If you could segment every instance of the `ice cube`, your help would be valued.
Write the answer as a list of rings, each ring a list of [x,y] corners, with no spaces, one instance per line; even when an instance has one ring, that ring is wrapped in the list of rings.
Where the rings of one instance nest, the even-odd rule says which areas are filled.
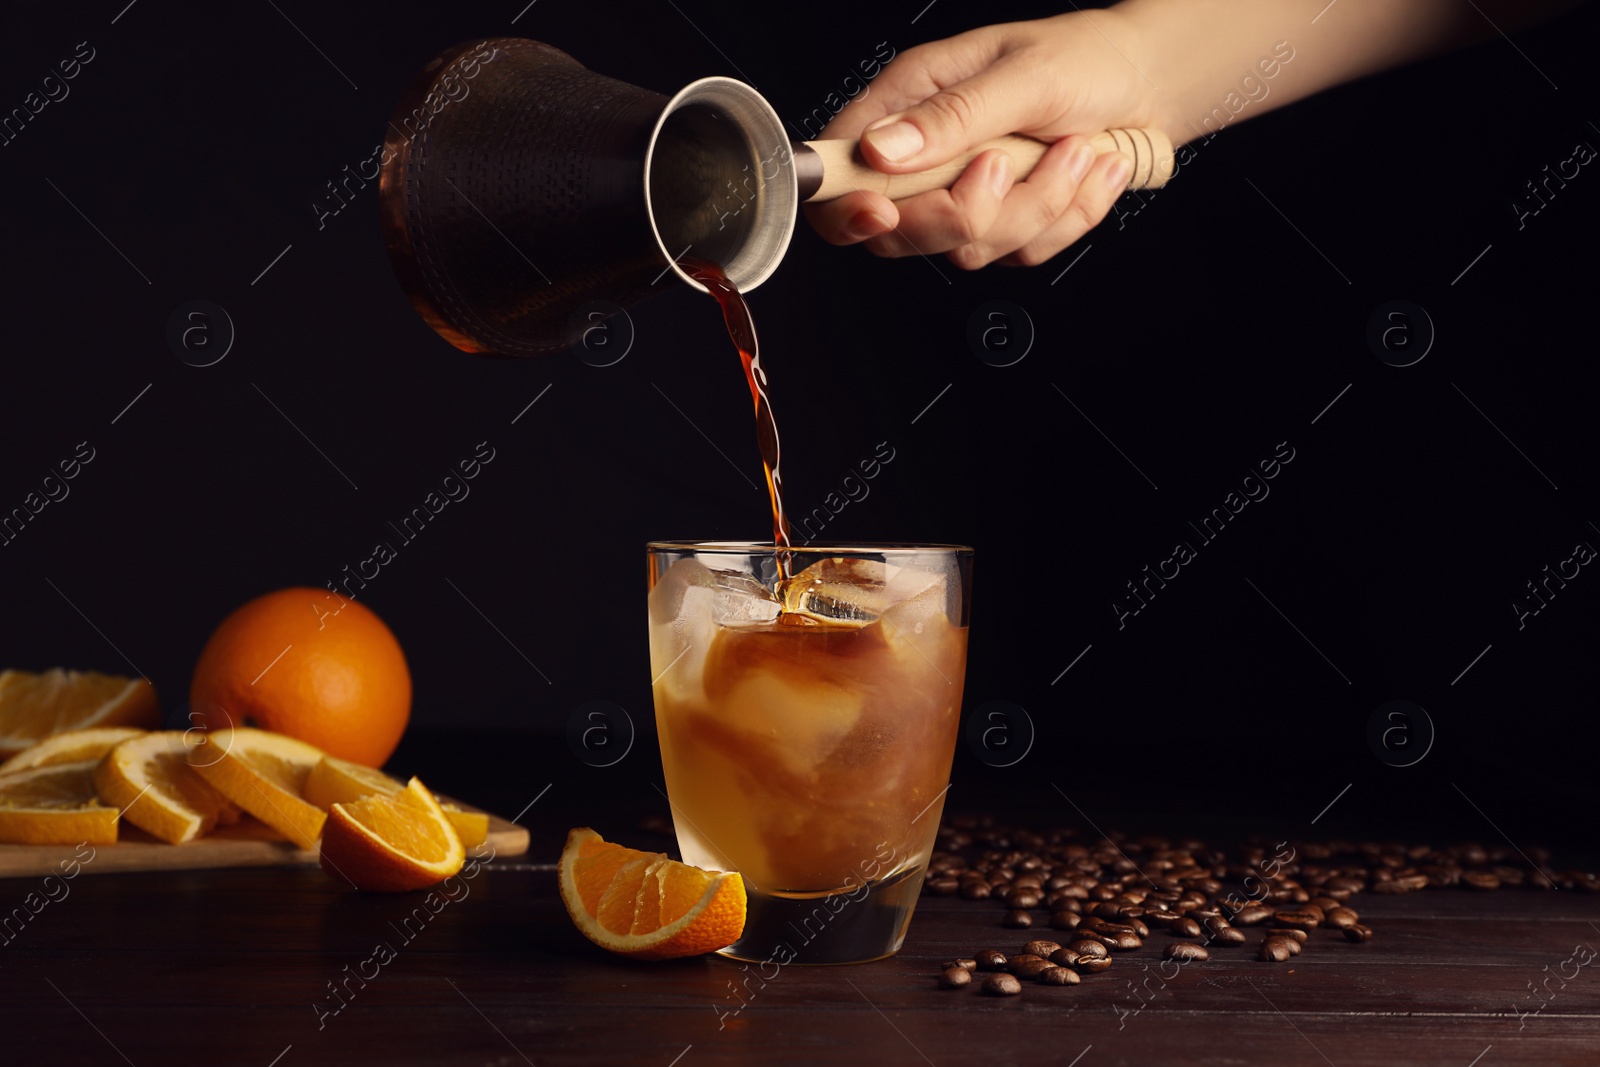
[[[714,618],[722,625],[733,626],[771,622],[779,616],[782,606],[772,591],[752,576],[738,572],[723,570],[709,570],[712,585]]]
[[[885,592],[893,603],[880,617],[891,646],[911,649],[917,658],[929,664],[936,664],[947,654],[944,647],[948,639],[950,621],[949,582],[945,574],[916,567],[900,567],[889,577]]]
[[[720,699],[721,708],[729,723],[769,743],[769,757],[782,763],[787,772],[804,780],[815,780],[819,769],[855,727],[862,713],[866,695],[859,687],[838,684],[825,678],[801,678],[758,669],[743,673]]]
[[[782,591],[785,610],[832,620],[866,625],[874,621],[893,602],[885,596],[886,565],[879,561],[854,558],[827,558],[818,561],[792,577],[784,584]]]
[[[649,627],[652,677],[667,685],[673,693],[685,696],[696,693],[701,685],[703,661],[716,629],[714,582],[708,569],[694,560],[678,560],[663,574],[649,594]]]
[[[889,563],[886,567],[885,599],[889,605],[898,605],[915,600],[933,599],[943,601],[948,585],[946,576],[942,573],[915,566],[897,566]]]
[[[862,558],[830,558],[821,560],[792,577],[783,591],[786,610],[822,617],[829,620],[869,624],[891,611],[910,602],[933,605],[937,611],[945,611],[947,581],[943,574],[920,567],[900,565]],[[901,613],[914,615],[919,619],[927,614],[927,609],[917,608]]]
[[[664,625],[672,623],[680,614],[685,593],[691,587],[712,585],[712,581],[709,570],[697,561],[689,559],[681,559],[671,565],[655,584],[648,596],[650,618],[653,623]]]
[[[943,579],[914,596],[900,601],[885,611],[881,617],[885,627],[893,634],[914,642],[916,637],[923,634],[933,620],[946,621],[946,594]]]

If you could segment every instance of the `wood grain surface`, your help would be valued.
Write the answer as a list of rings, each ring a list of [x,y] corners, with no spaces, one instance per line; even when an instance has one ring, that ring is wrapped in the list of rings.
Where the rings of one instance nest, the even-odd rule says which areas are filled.
[[[440,890],[391,896],[355,893],[314,868],[159,872],[75,879],[69,892],[0,938],[0,1004],[4,1004],[6,1064],[116,1063],[367,1064],[599,1065],[820,1064],[1198,1064],[1439,1065],[1592,1064],[1600,1060],[1600,959],[1564,982],[1551,978],[1579,945],[1600,947],[1600,897],[1563,891],[1423,892],[1403,897],[1358,896],[1355,903],[1376,934],[1361,946],[1319,929],[1302,955],[1282,965],[1256,961],[1253,944],[1214,951],[1212,961],[1188,964],[1162,989],[1153,980],[1136,1015],[1130,985],[1155,972],[1164,933],[1075,988],[1025,985],[1021,996],[1001,999],[935,987],[939,961],[987,947],[1013,952],[1048,929],[1005,930],[993,902],[923,898],[902,953],[888,960],[847,967],[787,967],[734,1013],[730,984],[745,977],[741,965],[715,956],[650,965],[612,958],[579,936],[563,912],[551,864],[495,859]],[[12,915],[39,879],[0,880],[0,915]]]

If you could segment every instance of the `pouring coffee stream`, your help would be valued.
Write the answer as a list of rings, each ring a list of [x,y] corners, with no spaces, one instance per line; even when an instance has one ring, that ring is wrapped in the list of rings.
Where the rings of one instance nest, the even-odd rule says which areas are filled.
[[[760,362],[759,345],[752,316],[742,295],[733,286],[720,266],[709,261],[684,257],[682,264],[694,280],[705,286],[720,305],[730,337],[738,351],[755,406],[758,444],[762,459],[772,512],[775,547],[787,548],[791,546],[790,526],[783,504],[778,431],[767,392],[765,371]],[[784,556],[780,552],[778,561],[779,577],[787,577],[788,569]]]
[[[380,212],[386,244],[407,297],[423,319],[455,347],[483,355],[528,356],[560,352],[579,340],[596,306],[610,312],[684,283],[718,298],[752,392],[778,547],[789,547],[789,525],[782,506],[777,435],[749,312],[742,298],[773,274],[790,244],[800,203],[833,199],[855,189],[878,191],[894,200],[953,184],[973,157],[997,146],[1011,155],[1017,177],[1026,176],[1049,146],[1015,135],[991,141],[942,166],[908,175],[885,175],[865,165],[854,140],[791,142],[773,107],[749,84],[726,77],[701,78],[669,97],[594,73],[555,47],[527,39],[501,37],[469,41],[450,48],[428,64],[402,95],[386,134],[379,175]],[[1097,152],[1121,151],[1133,159],[1131,188],[1159,188],[1173,174],[1171,141],[1158,130],[1109,130],[1090,138]]]

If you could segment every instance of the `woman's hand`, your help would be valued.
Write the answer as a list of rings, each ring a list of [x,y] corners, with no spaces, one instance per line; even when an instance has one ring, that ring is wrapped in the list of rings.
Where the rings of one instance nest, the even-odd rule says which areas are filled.
[[[825,138],[861,138],[863,158],[877,170],[893,174],[916,172],[945,162],[980,143],[1013,132],[1053,143],[1032,172],[1019,182],[1005,153],[995,150],[978,155],[950,189],[929,191],[897,202],[862,190],[806,209],[812,225],[829,243],[861,243],[880,256],[945,253],[958,268],[977,269],[991,262],[1031,266],[1046,261],[1100,223],[1127,184],[1131,160],[1117,152],[1095,158],[1086,136],[1107,128],[1148,126],[1154,118],[1154,88],[1137,67],[1142,49],[1134,27],[1115,10],[1100,9],[1034,21],[991,26],[913,48],[894,58],[865,94],[840,111],[824,133]]]

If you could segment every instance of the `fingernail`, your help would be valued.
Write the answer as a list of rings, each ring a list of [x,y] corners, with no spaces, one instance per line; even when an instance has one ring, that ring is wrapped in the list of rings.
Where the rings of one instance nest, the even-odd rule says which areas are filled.
[[[1132,164],[1126,157],[1119,154],[1107,172],[1107,182],[1114,188],[1121,189],[1126,187],[1131,172]]]
[[[924,140],[920,131],[909,122],[899,121],[883,127],[866,131],[863,136],[884,158],[893,162],[900,162],[913,156],[923,148]]]
[[[992,162],[989,176],[993,192],[997,198],[1003,198],[1010,187],[1011,175],[1011,162],[1009,156],[1001,154]]]
[[[845,228],[847,235],[854,240],[865,240],[878,235],[884,231],[883,219],[880,215],[869,210],[864,210],[850,217],[846,223]]]
[[[1093,162],[1094,156],[1092,148],[1086,144],[1081,144],[1073,150],[1068,159],[1068,170],[1073,182],[1081,182]]]

